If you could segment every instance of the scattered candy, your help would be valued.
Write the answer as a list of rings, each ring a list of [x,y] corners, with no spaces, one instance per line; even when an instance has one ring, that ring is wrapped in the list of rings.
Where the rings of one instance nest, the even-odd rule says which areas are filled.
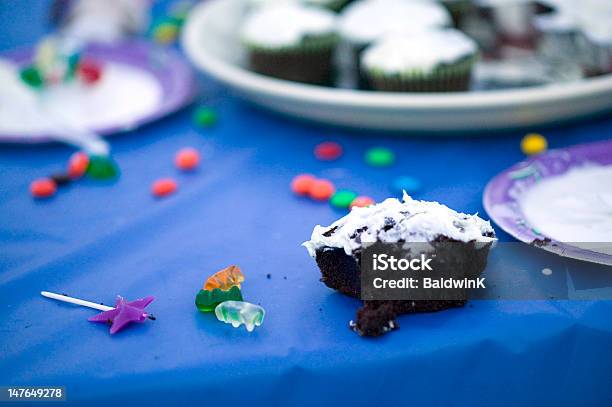
[[[256,326],[260,326],[263,322],[265,314],[265,310],[260,306],[251,303],[240,301],[226,301],[219,304],[215,309],[215,314],[218,320],[230,324],[235,328],[239,327],[242,324],[244,324],[248,332],[252,332]]]
[[[370,165],[376,167],[385,167],[389,166],[393,164],[395,160],[395,156],[393,152],[389,149],[381,147],[376,147],[368,150],[365,155],[365,161]]]
[[[177,188],[177,184],[176,181],[170,178],[160,179],[155,181],[152,186],[152,194],[157,197],[164,197],[169,195],[175,192]]]
[[[114,178],[118,176],[119,172],[118,168],[113,161],[111,157],[107,156],[95,155],[89,156],[89,163],[87,169],[87,173],[90,177],[101,180]]]
[[[210,127],[217,123],[217,116],[216,112],[212,109],[208,107],[200,107],[195,111],[194,116],[194,120],[197,125],[201,127]]]
[[[236,301],[242,301],[243,299],[239,286],[233,286],[228,290],[222,290],[218,288],[211,290],[200,290],[195,299],[195,304],[199,311],[204,312],[211,312],[215,309],[217,305],[225,301],[233,300]]]
[[[330,204],[335,207],[344,209],[348,208],[358,195],[354,192],[349,190],[339,190],[332,196],[330,200]]]
[[[68,175],[73,179],[77,179],[83,176],[86,172],[89,165],[89,157],[83,152],[75,152],[71,157],[69,161],[68,170]]]
[[[343,151],[341,145],[335,142],[324,142],[317,145],[314,150],[314,154],[317,159],[324,161],[332,161],[338,159],[342,155]]]
[[[235,286],[239,288],[241,287],[241,283],[245,280],[245,278],[239,267],[235,265],[232,265],[219,271],[207,279],[203,287],[204,290],[213,290],[216,288],[223,290],[228,290]]]
[[[52,179],[46,178],[42,178],[35,180],[31,183],[30,188],[31,195],[35,198],[47,198],[53,196],[56,192],[57,188],[56,184]]]
[[[373,199],[369,197],[365,196],[357,196],[352,202],[349,207],[351,209],[355,207],[366,207],[371,205],[375,203]]]
[[[144,308],[150,304],[155,298],[151,296],[129,302],[125,301],[122,297],[118,296],[116,301],[115,308],[101,304],[50,292],[42,291],[41,295],[45,297],[99,310],[104,312],[88,319],[92,322],[111,323],[110,333],[114,334],[132,322],[142,323],[146,319],[156,320],[154,316],[145,312]]]
[[[300,174],[293,178],[291,185],[291,189],[296,195],[303,196],[308,195],[316,179],[313,175],[309,174]]]
[[[409,176],[400,176],[395,179],[392,184],[392,189],[397,193],[401,194],[405,191],[410,194],[416,192],[421,189],[421,182],[417,179],[413,177]]]
[[[64,173],[56,173],[58,174],[54,174],[50,177],[53,182],[58,186],[63,186],[69,184],[72,180],[71,178],[68,174]]]
[[[100,80],[102,75],[102,69],[100,65],[94,61],[85,59],[87,60],[80,61],[77,65],[76,71],[79,77],[85,84],[89,85],[94,84]]]
[[[328,180],[324,179],[316,179],[312,184],[309,193],[310,197],[316,200],[322,201],[327,200],[334,194],[335,190],[333,183]]]
[[[521,142],[521,149],[524,154],[529,155],[533,155],[538,154],[544,152],[547,148],[547,139],[540,134],[536,133],[530,133],[523,138]]]
[[[181,170],[185,171],[189,171],[194,169],[198,166],[200,159],[200,154],[196,149],[192,148],[183,148],[176,153],[175,160],[175,165]]]
[[[91,322],[111,323],[110,331],[111,335],[116,333],[132,322],[141,323],[151,316],[145,312],[145,307],[151,303],[154,299],[154,297],[150,296],[130,302],[126,301],[120,296],[118,296],[115,304],[115,308],[107,311],[105,311],[88,319]]]
[[[178,36],[179,32],[179,26],[172,22],[165,22],[159,24],[154,28],[153,33],[153,38],[157,43],[166,45],[175,42]]]

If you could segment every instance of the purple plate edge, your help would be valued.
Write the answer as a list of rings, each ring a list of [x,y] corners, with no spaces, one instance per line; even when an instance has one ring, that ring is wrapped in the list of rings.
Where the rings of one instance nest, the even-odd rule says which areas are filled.
[[[508,192],[516,181],[510,175],[516,172],[534,166],[546,167],[553,160],[562,157],[566,159],[565,167],[552,172],[546,176],[560,175],[580,163],[596,162],[600,164],[612,164],[612,140],[607,140],[576,145],[560,149],[550,150],[543,154],[531,157],[515,164],[499,173],[490,180],[485,187],[483,195],[483,206],[492,221],[504,231],[521,242],[536,246],[550,252],[566,257],[607,265],[612,265],[612,256],[602,253],[595,252],[551,239],[529,228],[522,214],[518,210],[513,214],[519,216],[524,223],[524,228],[519,228],[516,217],[513,221],[496,209],[502,204],[506,210],[510,204],[517,204],[512,198],[508,196]],[[599,155],[604,160],[596,160]],[[609,154],[602,154],[606,150]]]
[[[197,83],[195,73],[187,61],[177,50],[166,48],[141,40],[134,40],[111,45],[101,44],[92,44],[87,47],[85,53],[94,56],[106,55],[115,62],[124,63],[143,69],[150,73],[158,80],[162,87],[163,93],[162,101],[156,110],[129,123],[117,124],[92,130],[102,136],[112,136],[135,130],[178,111],[192,103],[197,94]],[[55,142],[54,136],[43,133],[25,138],[19,135],[0,133],[0,143],[31,145],[35,145]],[[31,58],[32,48],[18,48],[4,52],[0,55],[22,65]],[[154,70],[152,67],[145,65],[151,61],[141,59],[155,54],[164,57],[167,66],[162,70]]]

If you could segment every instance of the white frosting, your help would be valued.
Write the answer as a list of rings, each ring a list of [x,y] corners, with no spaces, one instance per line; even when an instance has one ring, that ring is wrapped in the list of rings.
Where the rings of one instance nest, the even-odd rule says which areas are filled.
[[[449,26],[453,23],[447,10],[439,4],[423,0],[362,0],[350,5],[342,12],[339,23],[339,30],[343,38],[354,44],[367,44],[385,35],[397,33],[420,31],[428,28]]]
[[[291,3],[282,3],[258,9],[248,16],[242,31],[242,39],[249,44],[269,48],[277,48],[299,44],[305,37],[330,34],[335,31],[335,14],[323,9]]]
[[[452,29],[432,30],[406,35],[394,35],[381,39],[366,49],[362,56],[362,66],[369,70],[381,70],[386,73],[399,73],[415,69],[428,72],[441,63],[452,63],[464,57],[475,54],[478,48],[475,42],[460,31]]]
[[[137,120],[154,112],[162,101],[163,90],[153,75],[143,70],[126,65],[108,62],[104,64],[102,79],[93,86],[85,86],[75,83],[58,85],[41,92],[34,91],[20,80],[17,68],[10,63],[0,61],[0,133],[27,138],[34,138],[42,133],[50,133],[65,132],[64,126],[58,129],[56,123],[49,116],[49,109],[61,113],[62,118],[74,127],[99,128],[124,125],[129,126]]]
[[[311,240],[303,243],[312,257],[316,256],[316,250],[326,247],[343,248],[346,254],[350,255],[364,243],[384,242],[389,243],[395,243],[402,240],[406,242],[429,242],[442,235],[463,242],[475,241],[482,242],[490,242],[496,239],[482,235],[495,233],[489,222],[482,219],[476,215],[468,215],[454,211],[446,206],[435,202],[431,202],[414,200],[404,193],[403,202],[394,198],[390,198],[381,203],[363,208],[355,208],[347,215],[326,228],[317,224],[312,233]],[[335,231],[327,236],[323,235],[335,227]],[[388,228],[390,219],[392,227]]]
[[[555,240],[568,243],[589,243],[602,242],[607,243],[602,251],[612,255],[612,166],[589,166],[571,170],[562,175],[542,180],[527,191],[519,200],[520,207],[529,225],[540,231],[543,235]]]
[[[538,16],[535,21],[536,26],[544,31],[566,31],[574,29],[578,29],[582,31],[587,38],[594,42],[606,44],[612,44],[612,1],[608,0],[582,0],[578,2],[575,0],[547,0],[546,4],[556,9],[553,13],[546,15]]]

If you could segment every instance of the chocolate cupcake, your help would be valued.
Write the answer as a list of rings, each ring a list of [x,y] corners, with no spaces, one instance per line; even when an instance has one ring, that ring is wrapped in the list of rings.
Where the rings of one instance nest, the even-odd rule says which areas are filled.
[[[382,37],[395,33],[417,32],[437,27],[446,27],[452,25],[452,20],[448,12],[444,7],[437,3],[421,0],[363,0],[352,3],[343,10],[339,17],[338,28],[341,39],[341,50],[345,62],[344,69],[345,75],[359,76],[361,55],[365,48]]]
[[[254,71],[261,74],[287,80],[320,85],[331,85],[333,81],[333,53],[338,41],[338,37],[335,30],[335,15],[330,11],[314,7],[290,3],[284,3],[255,10],[247,17],[242,32],[242,39],[247,49],[249,66]]]
[[[417,201],[404,194],[403,203],[393,197],[381,203],[364,208],[355,208],[347,215],[327,227],[316,226],[309,241],[303,243],[310,255],[315,258],[322,275],[321,281],[327,286],[344,294],[357,298],[361,297],[361,253],[365,246],[374,243],[428,243],[433,247],[437,256],[442,262],[447,261],[471,275],[479,275],[485,269],[489,249],[495,241],[495,234],[490,224],[477,216],[458,213],[436,202]],[[361,335],[377,336],[398,327],[394,317],[400,314],[437,311],[465,305],[466,299],[431,300],[367,300],[357,314],[356,321],[350,326]],[[453,243],[452,252],[445,248],[447,243]]]
[[[427,31],[406,35],[394,35],[384,38],[367,48],[363,54],[361,62],[362,73],[366,81],[372,89],[381,91],[398,92],[455,92],[468,90],[470,84],[472,69],[478,57],[478,49],[475,42],[458,30],[448,29]]]

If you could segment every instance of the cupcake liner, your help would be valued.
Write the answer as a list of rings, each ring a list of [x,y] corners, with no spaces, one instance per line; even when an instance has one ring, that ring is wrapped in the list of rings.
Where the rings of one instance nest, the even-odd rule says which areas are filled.
[[[585,72],[586,76],[595,76],[612,73],[612,43],[599,43],[591,40],[584,35],[580,34],[577,39],[578,54]]]
[[[371,89],[380,91],[397,92],[456,92],[469,90],[470,81],[473,67],[477,59],[477,56],[469,56],[453,64],[441,65],[430,72],[425,72],[418,69],[406,71],[400,73],[390,74],[380,70],[367,70],[364,75]]]
[[[331,85],[333,81],[333,53],[338,40],[334,34],[329,36],[305,39],[297,46],[272,49],[254,46],[247,44],[249,51],[249,63],[252,70],[261,74],[287,80],[320,85]]]

